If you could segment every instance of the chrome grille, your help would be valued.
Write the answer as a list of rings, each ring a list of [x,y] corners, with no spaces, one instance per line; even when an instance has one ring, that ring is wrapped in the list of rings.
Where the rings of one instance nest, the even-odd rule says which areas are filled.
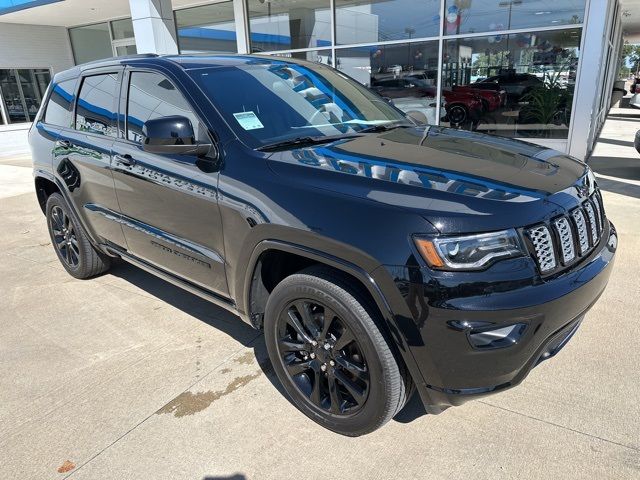
[[[568,214],[556,218],[547,224],[539,225],[524,230],[524,232],[530,241],[530,248],[542,274],[550,274],[568,266],[577,261],[579,257],[584,257],[597,245],[602,234],[606,227],[606,220],[600,194],[597,190],[591,197],[575,208]]]
[[[589,247],[588,235],[587,230],[585,218],[582,209],[578,208],[572,212],[572,216],[576,226],[577,234],[579,241],[580,255],[584,255],[588,251]]]
[[[555,269],[556,263],[553,244],[551,234],[546,226],[539,226],[529,230],[529,236],[534,247],[539,267],[542,273]]]
[[[591,202],[587,201],[584,205],[588,218],[590,226],[591,238],[591,245],[595,245],[597,242],[599,233],[594,208]]]
[[[557,232],[560,244],[560,250],[563,262],[566,266],[575,259],[575,253],[573,235],[569,221],[566,217],[561,217],[553,222],[556,232]]]

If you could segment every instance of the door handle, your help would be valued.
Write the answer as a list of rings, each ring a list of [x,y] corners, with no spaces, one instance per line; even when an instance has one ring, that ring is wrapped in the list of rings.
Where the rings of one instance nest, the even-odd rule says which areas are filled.
[[[114,159],[118,162],[126,166],[132,166],[136,163],[132,156],[128,154],[120,155],[119,154],[114,156]]]
[[[55,143],[56,147],[62,148],[69,149],[72,147],[72,143],[68,140],[64,139],[60,140],[57,140]]]

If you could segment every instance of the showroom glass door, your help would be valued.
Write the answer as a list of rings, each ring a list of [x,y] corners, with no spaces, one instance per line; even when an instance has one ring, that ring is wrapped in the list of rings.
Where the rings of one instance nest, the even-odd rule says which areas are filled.
[[[49,69],[0,69],[0,99],[3,123],[20,123],[33,121],[37,113],[51,78]]]

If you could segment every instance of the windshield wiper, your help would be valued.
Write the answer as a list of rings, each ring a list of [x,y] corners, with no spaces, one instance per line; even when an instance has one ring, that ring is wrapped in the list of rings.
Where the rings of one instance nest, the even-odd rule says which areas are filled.
[[[285,149],[290,147],[294,147],[310,145],[317,145],[331,142],[336,140],[356,137],[358,135],[334,135],[332,136],[303,136],[290,139],[265,145],[257,148],[260,151],[272,151],[280,149]]]
[[[369,133],[384,132],[400,128],[412,128],[416,125],[406,124],[397,124],[379,124],[368,127],[363,129],[358,132],[361,133]]]

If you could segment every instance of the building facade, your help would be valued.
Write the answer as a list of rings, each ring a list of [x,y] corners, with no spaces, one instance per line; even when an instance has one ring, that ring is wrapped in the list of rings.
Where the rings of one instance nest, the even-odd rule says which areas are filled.
[[[0,107],[3,123],[31,122],[52,74],[73,65],[107,57],[137,53],[214,53],[218,54],[253,53],[299,58],[331,65],[381,94],[402,110],[423,113],[429,122],[536,142],[583,159],[589,155],[609,108],[622,45],[623,0],[235,0],[200,2],[183,0],[0,0]]]

